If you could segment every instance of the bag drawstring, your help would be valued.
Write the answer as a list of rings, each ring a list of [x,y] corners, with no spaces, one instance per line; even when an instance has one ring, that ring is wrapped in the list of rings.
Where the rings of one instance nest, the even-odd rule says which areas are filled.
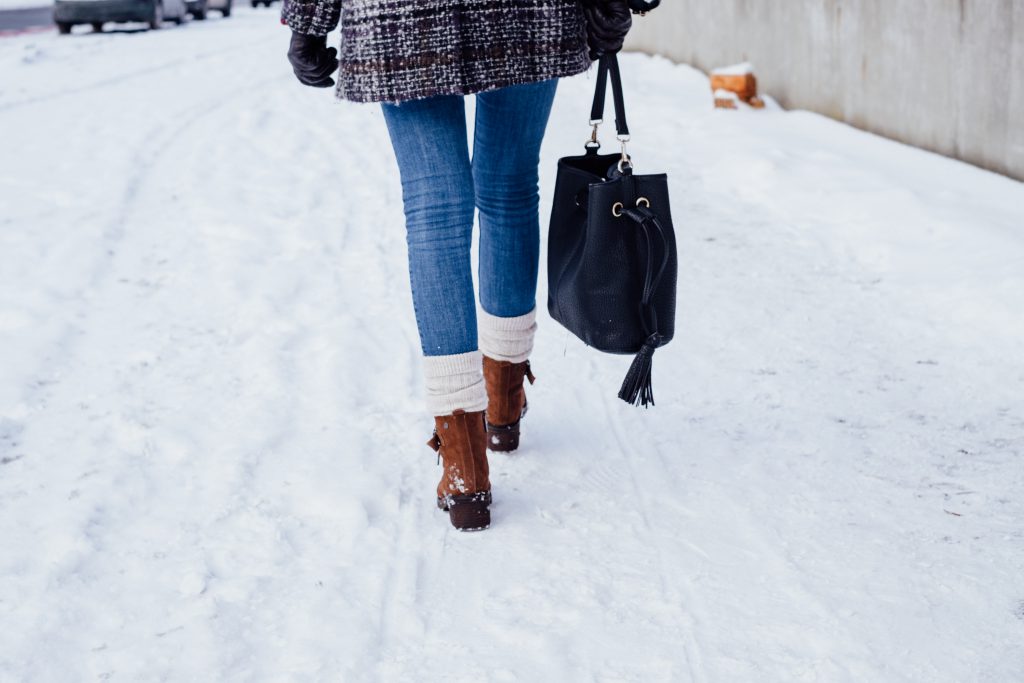
[[[642,321],[649,335],[634,358],[620,388],[619,398],[633,405],[641,405],[646,408],[654,405],[652,381],[652,367],[654,351],[663,343],[663,337],[658,331],[656,311],[650,301],[669,262],[668,245],[664,230],[654,213],[646,207],[638,206],[636,208],[624,209],[623,213],[638,224],[645,238],[647,255],[643,290],[640,305]],[[656,230],[663,243],[662,258],[657,270],[652,273],[654,257],[653,241],[651,233],[652,229]]]

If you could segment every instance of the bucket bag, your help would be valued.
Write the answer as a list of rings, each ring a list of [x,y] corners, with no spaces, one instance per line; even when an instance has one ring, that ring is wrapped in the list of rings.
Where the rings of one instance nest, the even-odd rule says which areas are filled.
[[[621,399],[634,405],[653,406],[652,361],[654,351],[672,340],[674,334],[677,272],[677,256],[666,174],[637,175],[625,145],[629,138],[620,73],[616,54],[601,56],[590,119],[592,132],[583,154],[559,159],[548,240],[548,311],[553,318],[588,345],[607,353],[635,355],[618,394]],[[608,78],[612,84],[617,139],[621,144],[621,152],[601,155],[597,134],[603,115]]]

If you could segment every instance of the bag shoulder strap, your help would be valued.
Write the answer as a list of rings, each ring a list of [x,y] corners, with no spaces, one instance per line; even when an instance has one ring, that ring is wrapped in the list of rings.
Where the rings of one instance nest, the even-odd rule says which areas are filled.
[[[626,118],[620,72],[616,53],[603,55],[599,60],[597,80],[591,112],[591,123],[604,119],[603,118],[608,77],[611,76],[613,101],[615,112],[615,122],[616,132],[619,137],[628,139],[629,131]]]

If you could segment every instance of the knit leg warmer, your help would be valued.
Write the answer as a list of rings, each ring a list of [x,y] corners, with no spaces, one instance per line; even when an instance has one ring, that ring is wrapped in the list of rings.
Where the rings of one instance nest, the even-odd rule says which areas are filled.
[[[527,360],[532,351],[535,332],[537,328],[536,319],[536,307],[524,315],[513,317],[498,317],[481,310],[477,313],[479,345],[483,354],[494,360],[518,363]]]
[[[427,356],[423,358],[423,363],[426,391],[426,407],[433,416],[451,415],[457,408],[470,412],[485,410],[487,405],[487,397],[482,372],[482,359],[480,350],[465,353],[439,356]]]

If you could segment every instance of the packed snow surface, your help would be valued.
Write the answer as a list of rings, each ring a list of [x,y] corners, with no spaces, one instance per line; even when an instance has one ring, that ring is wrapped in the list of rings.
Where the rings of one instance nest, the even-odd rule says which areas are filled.
[[[433,502],[439,471],[431,449],[408,282],[400,186],[378,107],[335,103],[329,90],[304,89],[293,80],[276,11],[238,7],[237,16],[153,32],[21,36],[0,43],[0,680],[61,681],[1020,681],[1024,663],[1024,185],[799,111],[714,111],[704,75],[661,59],[626,54],[623,69],[637,171],[669,173],[680,258],[677,338],[654,356],[656,408],[634,409],[614,396],[630,359],[589,350],[542,313],[522,448],[515,456],[492,456],[493,526],[486,532],[458,534]],[[582,152],[594,72],[561,82],[541,163],[544,212],[548,213],[557,156]]]
[[[35,8],[42,7],[51,6],[54,4],[54,0],[0,0],[0,10],[19,9]]]

